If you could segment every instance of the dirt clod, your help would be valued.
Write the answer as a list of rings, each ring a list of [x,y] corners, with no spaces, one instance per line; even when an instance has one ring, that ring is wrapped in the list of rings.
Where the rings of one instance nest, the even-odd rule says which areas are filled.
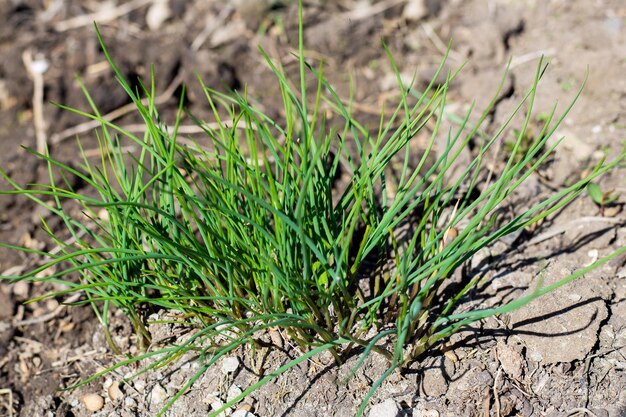
[[[381,403],[374,405],[371,409],[369,415],[371,417],[396,417],[400,409],[396,403],[393,399],[387,399]]]
[[[227,374],[235,372],[238,368],[240,363],[239,364],[239,359],[236,357],[228,357],[223,360],[221,369],[224,374]]]
[[[93,412],[98,411],[102,409],[104,405],[104,398],[98,394],[92,393],[88,393],[81,397],[81,400],[85,406],[86,409]]]
[[[119,382],[113,382],[109,388],[107,389],[108,395],[111,400],[112,401],[116,401],[121,400],[124,396],[124,395],[119,386]]]
[[[497,350],[498,359],[505,373],[511,378],[515,380],[520,380],[523,374],[524,368],[524,360],[519,350],[502,341],[498,341]]]

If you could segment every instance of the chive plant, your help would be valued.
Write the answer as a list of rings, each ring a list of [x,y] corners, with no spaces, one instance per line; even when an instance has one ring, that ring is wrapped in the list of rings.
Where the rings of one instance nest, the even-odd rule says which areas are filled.
[[[294,87],[282,69],[260,50],[276,77],[284,108],[284,120],[274,120],[249,101],[246,91],[223,94],[203,85],[215,124],[194,119],[204,132],[193,144],[179,140],[178,127],[184,114],[182,97],[173,128],[162,122],[155,105],[154,74],[150,85],[133,89],[112,60],[96,27],[106,58],[146,126],[144,136],[138,136],[103,118],[83,85],[92,112],[61,107],[102,123],[98,135],[102,157],[95,164],[84,155],[82,166],[77,169],[47,154],[32,153],[49,165],[49,184],[19,185],[1,171],[13,189],[2,193],[25,195],[61,218],[72,239],[64,240],[44,222],[43,228],[62,250],[55,254],[1,244],[46,257],[47,263],[21,276],[2,277],[13,282],[24,279],[61,282],[70,288],[46,297],[81,291],[101,323],[113,350],[117,349],[107,329],[112,307],[121,309],[133,324],[143,353],[124,360],[104,372],[153,357],[143,373],[193,351],[203,359],[200,369],[171,400],[161,414],[221,357],[244,345],[255,345],[258,333],[277,327],[302,348],[303,355],[258,380],[216,414],[250,394],[271,379],[314,355],[330,350],[338,362],[351,350],[362,353],[357,368],[370,353],[383,354],[390,364],[365,397],[357,413],[361,416],[375,390],[393,371],[415,360],[443,339],[475,321],[512,310],[573,280],[624,251],[626,247],[554,284],[499,307],[459,312],[455,309],[477,285],[482,276],[473,277],[451,294],[443,291],[453,273],[481,249],[554,213],[576,198],[593,179],[613,168],[624,156],[596,165],[588,176],[508,220],[498,219],[498,211],[519,185],[541,165],[558,144],[546,144],[572,106],[557,117],[555,107],[529,145],[527,132],[539,80],[547,66],[540,60],[534,82],[506,123],[489,137],[480,128],[497,101],[495,97],[474,123],[470,123],[472,107],[445,136],[440,128],[452,74],[442,84],[430,83],[419,95],[410,94],[413,86],[403,84],[392,56],[387,52],[399,83],[399,105],[386,114],[382,110],[379,127],[374,134],[353,116],[350,105],[345,105],[323,75],[322,66],[310,66],[304,56],[301,6],[298,52],[299,84]],[[143,314],[146,309],[182,311],[193,334],[183,342],[152,350]],[[482,180],[484,157],[518,113],[524,116],[501,172],[487,185]],[[457,181],[448,185],[443,177],[472,138],[478,143],[474,158]],[[416,167],[409,164],[409,144],[430,123],[435,127]],[[404,161],[394,184],[395,197],[387,198],[389,164],[398,159]],[[89,221],[71,215],[67,201],[76,200]],[[369,266],[371,261],[394,264],[384,275]],[[68,178],[79,177],[89,192],[76,192]],[[447,150],[434,157],[433,146],[443,137]],[[400,239],[402,225],[410,219],[414,225],[407,237]],[[329,125],[323,111],[332,111],[342,122]],[[350,179],[344,187],[338,186],[336,179],[342,169]],[[53,266],[59,271],[39,279],[38,273]],[[306,88],[309,77],[317,82],[315,90]],[[369,275],[371,286],[364,291],[362,281]],[[129,142],[139,151],[131,154],[126,149]],[[444,70],[444,58],[434,79]]]

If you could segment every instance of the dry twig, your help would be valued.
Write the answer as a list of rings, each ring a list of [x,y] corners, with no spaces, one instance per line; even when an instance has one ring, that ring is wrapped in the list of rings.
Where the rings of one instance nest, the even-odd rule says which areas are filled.
[[[70,303],[77,301],[80,297],[82,293],[75,293],[52,311],[51,312],[35,318],[16,321],[12,323],[14,327],[26,326],[40,323],[48,321],[55,317]]]
[[[33,58],[33,54],[30,49],[26,49],[21,56],[25,67],[30,77],[33,81],[33,119],[36,137],[36,150],[41,154],[45,154],[47,141],[46,134],[46,129],[43,111],[44,82],[43,75],[48,70],[48,62],[42,57]]]
[[[61,32],[90,25],[95,21],[99,23],[104,23],[112,21],[135,10],[151,3],[154,0],[134,0],[113,8],[105,8],[97,12],[78,16],[59,22],[54,25],[54,29],[59,32]]]
[[[597,414],[594,413],[588,409],[583,407],[578,407],[580,408],[574,408],[568,411],[566,415],[571,416],[577,413],[583,413],[583,415],[588,415],[592,417],[598,417]]]
[[[501,410],[500,412],[501,407],[499,393],[497,386],[500,376],[502,372],[502,366],[500,366],[497,371],[494,381],[492,389],[493,389],[494,401],[494,405],[496,412],[496,417],[501,417]]]
[[[512,57],[509,67],[509,69],[513,69],[513,68],[540,58],[543,56],[551,56],[556,53],[555,49],[549,49],[545,50],[540,50],[525,54],[520,56]]]

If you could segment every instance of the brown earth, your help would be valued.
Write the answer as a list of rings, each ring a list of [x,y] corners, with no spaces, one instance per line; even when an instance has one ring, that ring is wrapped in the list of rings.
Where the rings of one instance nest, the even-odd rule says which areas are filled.
[[[586,89],[557,134],[567,137],[541,175],[533,175],[525,187],[527,201],[536,201],[573,180],[603,156],[621,152],[626,135],[626,5],[620,0],[573,1],[459,0],[315,0],[305,2],[304,12],[307,53],[313,59],[324,59],[326,73],[346,102],[350,95],[348,76],[353,79],[355,107],[362,119],[376,121],[381,107],[397,98],[396,80],[379,41],[385,39],[405,79],[417,74],[419,84],[427,82],[444,54],[449,39],[453,39],[448,65],[451,70],[468,61],[449,94],[450,110],[460,116],[474,100],[480,110],[489,102],[508,61],[511,69],[502,96],[485,129],[495,131],[530,85],[542,53],[551,60],[541,84],[536,112],[548,112],[557,99],[562,112],[587,75]],[[79,156],[74,136],[79,132],[85,148],[97,157],[97,144],[90,130],[80,130],[85,119],[47,103],[56,102],[86,111],[89,107],[76,79],[79,75],[102,113],[114,112],[130,101],[118,87],[99,47],[92,23],[95,19],[119,68],[132,80],[149,78],[153,63],[162,116],[173,121],[182,83],[189,87],[188,108],[202,118],[210,115],[194,73],[215,89],[237,89],[246,85],[267,114],[280,118],[280,96],[273,77],[257,49],[258,44],[295,77],[296,65],[291,53],[297,46],[297,2],[274,0],[189,1],[179,0],[110,1],[4,0],[0,4],[0,164],[17,183],[46,182],[46,169],[19,146],[36,147],[36,130],[47,137],[53,157],[72,164]],[[492,318],[451,338],[445,354],[434,352],[402,374],[392,374],[372,399],[370,416],[626,416],[626,288],[624,259],[617,259],[600,269],[506,317]],[[122,368],[74,392],[58,391],[122,359],[111,353],[96,319],[89,307],[63,307],[62,298],[23,305],[27,299],[61,288],[57,284],[0,283],[0,416],[91,416],[80,400],[87,393],[99,394],[107,401],[96,415],[150,416],[199,369],[197,360],[137,377],[117,399],[106,392],[110,386],[136,369]],[[581,197],[529,235],[508,239],[476,256],[468,266],[489,279],[472,302],[488,308],[532,290],[540,275],[549,284],[626,244],[621,202],[602,214],[587,196]],[[337,368],[326,356],[305,362],[262,388],[247,400],[256,416],[350,416],[386,364],[382,358],[373,355],[350,382],[343,382],[356,358]],[[258,357],[246,349],[237,352],[238,366],[234,374],[217,370],[206,373],[167,413],[172,416],[205,416],[216,402],[255,382],[254,368],[274,369],[298,350],[286,343],[281,350],[262,352]],[[40,215],[55,229],[59,222],[24,198],[5,195],[0,196],[0,242],[48,250],[54,249],[40,229]],[[3,248],[0,252],[0,275],[12,275],[36,265],[42,260]],[[49,64],[43,75],[43,127],[37,128],[36,88],[27,68],[29,60]],[[117,344],[132,354],[137,352],[129,323],[118,313],[111,328]],[[601,186],[624,194],[624,167],[601,180]],[[117,117],[116,122],[128,127],[138,121],[132,114]],[[151,326],[153,336],[173,329]]]

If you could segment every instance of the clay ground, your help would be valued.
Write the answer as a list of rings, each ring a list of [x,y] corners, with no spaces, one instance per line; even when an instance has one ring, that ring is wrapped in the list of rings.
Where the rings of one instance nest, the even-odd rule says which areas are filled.
[[[626,135],[626,5],[622,0],[567,1],[507,0],[314,0],[304,2],[306,49],[311,58],[325,61],[325,73],[347,101],[352,77],[356,112],[365,120],[376,120],[382,104],[390,105],[399,96],[394,76],[379,40],[384,37],[404,77],[417,76],[418,85],[427,82],[443,56],[449,39],[453,40],[448,66],[451,70],[468,61],[449,94],[450,110],[460,115],[475,100],[479,110],[488,104],[509,59],[511,70],[502,96],[484,129],[493,133],[531,84],[540,55],[548,56],[551,64],[541,83],[536,112],[547,112],[557,100],[562,111],[588,75],[585,90],[557,134],[566,138],[548,165],[528,180],[525,201],[537,201],[574,180],[603,156],[621,153]],[[297,48],[297,2],[285,0],[181,1],[3,0],[0,7],[0,166],[19,184],[46,182],[45,168],[19,146],[36,147],[36,133],[46,136],[54,157],[71,163],[79,157],[74,135],[79,133],[87,150],[97,157],[97,144],[81,118],[48,103],[55,102],[85,110],[89,109],[75,76],[82,79],[102,113],[114,112],[129,102],[105,63],[91,23],[95,19],[116,62],[128,77],[148,79],[153,64],[162,115],[173,120],[182,83],[188,86],[188,110],[201,117],[208,117],[209,110],[195,77],[196,71],[208,86],[220,89],[248,87],[267,114],[280,118],[280,98],[273,78],[256,47],[260,45],[293,75],[297,69],[290,52]],[[403,374],[393,374],[373,397],[370,416],[626,416],[626,272],[623,259],[617,259],[572,284],[508,316],[490,319],[453,337],[442,351],[434,351]],[[191,361],[140,376],[120,393],[108,389],[134,369],[123,368],[74,392],[60,390],[122,359],[111,353],[94,315],[88,307],[64,308],[61,298],[24,305],[28,299],[60,288],[51,284],[0,284],[0,416],[151,416],[193,375],[199,363]],[[567,275],[626,243],[622,203],[626,202],[625,168],[621,167],[601,180],[601,188],[619,193],[617,204],[603,212],[585,195],[533,231],[484,251],[468,266],[486,277],[477,302],[485,307],[508,301],[532,289],[540,274],[547,284]],[[355,359],[338,368],[324,356],[305,363],[264,387],[241,405],[259,416],[351,416],[374,379],[386,368],[382,358],[373,356],[351,381],[343,382]],[[217,402],[254,382],[254,368],[273,369],[298,352],[286,343],[283,348],[254,354],[245,349],[237,352],[237,371],[222,374],[223,363],[203,376],[167,414],[173,416],[206,416]],[[52,250],[40,229],[40,215],[56,228],[60,223],[24,198],[0,195],[0,242]],[[0,274],[14,274],[36,265],[41,259],[0,248]],[[34,82],[27,69],[29,60],[49,63],[43,78],[43,125],[39,125]],[[116,342],[129,353],[137,352],[129,323],[118,313],[112,329]],[[94,414],[79,400],[89,392],[105,399],[104,407]],[[121,115],[115,122],[128,126],[138,122],[134,115]],[[151,327],[154,336],[169,329]]]

